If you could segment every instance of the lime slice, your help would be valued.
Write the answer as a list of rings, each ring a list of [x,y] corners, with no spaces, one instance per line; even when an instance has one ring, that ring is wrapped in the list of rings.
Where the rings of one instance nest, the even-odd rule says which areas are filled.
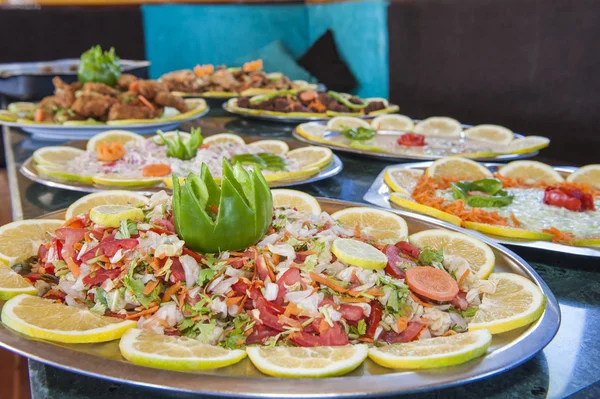
[[[91,138],[88,142],[86,146],[86,150],[91,152],[95,152],[97,147],[101,143],[105,143],[118,142],[125,143],[131,141],[142,141],[146,139],[143,136],[129,131],[123,130],[109,130],[102,133],[96,135]]]
[[[409,132],[413,130],[414,126],[413,120],[409,117],[404,115],[396,114],[391,114],[389,115],[382,115],[375,118],[371,121],[371,125],[374,129],[379,130],[389,130]]]
[[[492,336],[488,330],[473,331],[444,337],[440,337],[378,347],[374,347],[369,350],[369,358],[383,367],[394,368],[417,369],[447,367],[464,363],[484,355],[491,343]]]
[[[86,152],[84,151],[73,147],[63,146],[50,146],[48,147],[44,147],[37,150],[33,153],[33,160],[40,165],[61,166],[67,162],[80,156]]]
[[[267,347],[253,346],[247,348],[247,353],[254,366],[262,372],[271,376],[287,378],[323,378],[343,375],[359,367],[368,356],[368,346],[363,344],[357,345],[335,346],[323,346],[310,348],[302,347]]]
[[[265,179],[268,183],[289,182],[303,180],[320,172],[320,169],[316,167],[311,167],[299,171],[289,172],[279,172],[264,174]]]
[[[522,160],[520,161],[513,161],[502,167],[498,171],[498,173],[503,176],[515,179],[521,179],[526,184],[532,184],[532,185],[540,183],[553,184],[563,182],[564,178],[551,166],[537,161]]]
[[[466,221],[464,224],[465,228],[478,231],[489,234],[505,237],[526,239],[533,240],[551,241],[553,237],[551,234],[506,226],[499,226],[481,223]]]
[[[286,142],[279,140],[261,140],[248,144],[248,146],[253,147],[260,147],[263,151],[273,153],[273,154],[283,156],[289,151],[289,147]]]
[[[229,350],[217,346],[204,344],[192,338],[161,335],[147,331],[134,328],[127,331],[122,337],[119,343],[120,352],[126,359],[135,364],[149,367],[179,371],[191,371],[224,367],[237,363],[246,357],[246,352],[242,350]]]
[[[570,182],[587,184],[591,186],[597,190],[600,190],[600,164],[594,164],[581,167],[567,177],[566,181]]]
[[[331,249],[338,259],[350,265],[366,269],[380,270],[386,267],[388,260],[386,255],[371,245],[358,240],[342,238],[339,238],[334,241]]]
[[[514,135],[511,130],[501,126],[488,124],[483,125],[478,125],[468,129],[464,133],[466,138],[489,143],[503,145],[507,145],[513,141]]]
[[[330,216],[341,223],[345,228],[354,229],[359,226],[361,235],[383,242],[395,243],[402,240],[405,240],[408,234],[408,228],[405,220],[394,213],[377,209],[365,207],[352,207],[334,213]]]
[[[273,207],[284,207],[295,208],[297,211],[311,213],[318,215],[321,213],[321,208],[317,200],[312,196],[301,191],[286,189],[275,189],[271,190],[273,199]]]
[[[4,265],[0,265],[0,300],[7,300],[21,294],[36,295],[38,294],[38,290],[20,275]]]
[[[118,339],[129,329],[136,326],[135,321],[97,315],[89,310],[63,305],[50,300],[28,295],[18,295],[5,303],[2,309],[1,319],[5,325],[18,332],[34,338],[66,343],[91,343],[104,342]]]
[[[121,187],[133,187],[137,188],[153,186],[163,181],[163,179],[159,177],[148,177],[130,178],[124,177],[120,175],[114,174],[105,174],[101,175],[97,175],[92,177],[92,182],[98,185],[104,186]]]
[[[329,120],[326,126],[329,131],[340,131],[345,128],[355,128],[360,127],[369,128],[371,127],[368,122],[360,118],[353,117],[347,116],[337,116]]]
[[[113,190],[109,191],[104,191],[87,195],[74,202],[67,210],[65,218],[68,220],[75,216],[85,213],[87,213],[93,208],[100,205],[144,205],[148,203],[148,198],[143,195],[134,192],[123,190]]]
[[[497,290],[492,294],[484,294],[482,302],[473,318],[469,324],[469,331],[487,329],[493,334],[498,334],[528,325],[540,318],[544,311],[546,304],[546,298],[542,293],[538,286],[528,279],[519,275],[510,273],[492,273],[488,280],[495,284]]]
[[[205,137],[202,143],[207,145],[222,144],[230,144],[245,145],[244,140],[239,136],[234,134],[228,133],[222,133]]]
[[[425,135],[448,137],[459,137],[462,131],[462,126],[457,120],[446,117],[431,117],[418,122],[414,128],[414,132]]]
[[[286,155],[287,159],[296,161],[301,169],[316,168],[321,169],[330,164],[333,158],[333,152],[328,148],[312,146],[304,147],[289,151]]]
[[[105,227],[111,227],[116,228],[120,226],[121,220],[144,220],[144,214],[141,208],[123,205],[100,205],[91,209],[89,215],[90,219],[94,222]]]
[[[438,179],[444,177],[458,177],[467,180],[476,180],[493,177],[493,175],[488,168],[478,162],[464,158],[452,156],[439,159],[435,161],[426,169],[425,174],[430,177]]]
[[[64,220],[46,219],[35,220],[25,220],[13,222],[0,227],[0,260],[9,265],[22,261],[37,254],[40,245],[48,241],[50,233],[63,226]]]
[[[420,249],[429,248],[435,250],[443,249],[444,254],[459,256],[466,260],[469,264],[471,270],[478,279],[486,279],[495,267],[495,257],[491,248],[483,242],[466,234],[437,229],[432,230],[426,230],[413,234],[409,238],[409,242]]]
[[[426,205],[421,204],[399,193],[390,193],[390,202],[399,207],[408,210],[413,211],[445,221],[461,227],[462,221],[460,217],[454,215]]]
[[[384,174],[384,180],[391,190],[402,194],[409,195],[413,192],[424,172],[419,169],[408,169],[401,167],[390,167],[392,168],[387,168]]]
[[[36,171],[42,176],[64,181],[71,182],[86,184],[93,184],[93,177],[91,176],[80,175],[72,172],[66,172],[63,166],[36,164],[35,167]]]

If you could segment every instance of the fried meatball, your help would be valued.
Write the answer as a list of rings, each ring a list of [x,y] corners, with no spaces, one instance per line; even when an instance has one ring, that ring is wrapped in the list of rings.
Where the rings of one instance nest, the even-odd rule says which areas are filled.
[[[54,77],[52,81],[55,88],[55,96],[61,104],[60,106],[64,108],[68,108],[72,105],[75,100],[75,92],[81,88],[81,83],[77,82],[70,84],[65,83],[60,77]]]
[[[196,92],[200,92],[202,85],[192,70],[180,70],[178,71],[174,71],[166,74],[161,77],[160,81],[166,85],[169,91],[177,91],[189,93]]]
[[[115,103],[110,109],[108,116],[108,120],[114,120],[137,119],[150,119],[154,116],[152,111],[147,107],[143,105],[135,105],[120,103]]]
[[[116,101],[116,99],[112,97],[106,96],[92,92],[83,92],[74,102],[71,108],[73,110],[78,114],[86,118],[91,118],[104,120],[106,117],[110,108]]]
[[[113,97],[118,95],[118,91],[107,85],[102,83],[88,82],[86,82],[83,86],[83,90],[87,92],[93,92],[104,95]]]
[[[128,90],[129,86],[138,79],[135,75],[129,74],[123,74],[118,78],[117,82],[117,86],[123,90]]]
[[[135,91],[136,91],[150,101],[154,100],[157,94],[161,92],[168,92],[168,87],[163,83],[157,81],[151,80],[139,80]]]
[[[175,96],[166,92],[159,92],[154,99],[154,100],[158,105],[175,108],[182,113],[188,111],[188,107],[185,101],[181,97]]]

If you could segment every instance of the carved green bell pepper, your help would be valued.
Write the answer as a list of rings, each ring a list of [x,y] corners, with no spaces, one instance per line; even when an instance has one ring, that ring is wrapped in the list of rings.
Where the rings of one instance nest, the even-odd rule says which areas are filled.
[[[228,160],[223,159],[223,174],[220,188],[210,173],[207,166],[203,164],[200,174],[191,174],[180,184],[179,179],[173,175],[173,211],[176,230],[189,248],[199,252],[214,253],[221,251],[245,249],[259,241],[266,233],[272,221],[273,215],[273,205],[271,192],[269,186],[257,167],[248,173],[239,163],[232,167]]]

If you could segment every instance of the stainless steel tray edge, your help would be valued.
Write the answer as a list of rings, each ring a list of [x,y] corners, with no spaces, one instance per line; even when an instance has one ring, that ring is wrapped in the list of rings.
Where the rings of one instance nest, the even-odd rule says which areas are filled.
[[[535,241],[520,239],[513,239],[506,237],[495,236],[479,233],[475,231],[459,227],[462,231],[488,238],[498,243],[542,250],[546,250],[568,254],[596,257],[600,257],[600,250],[586,247],[578,247],[565,245],[544,241]],[[383,178],[386,170],[393,167],[400,167],[408,169],[423,169],[429,166],[433,162],[414,162],[388,166],[378,175],[369,189],[363,197],[363,200],[369,203],[386,209],[402,215],[418,215],[418,213],[409,212],[392,206],[389,201],[389,197],[390,191]],[[575,168],[563,166],[564,167],[554,167],[557,171],[565,173],[572,173]],[[504,165],[499,163],[488,163],[484,164],[489,167],[495,168]],[[429,216],[421,215],[423,217],[432,220],[438,220]]]

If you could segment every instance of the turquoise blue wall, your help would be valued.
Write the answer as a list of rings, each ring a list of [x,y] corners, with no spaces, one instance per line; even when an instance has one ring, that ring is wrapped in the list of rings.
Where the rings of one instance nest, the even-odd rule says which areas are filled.
[[[240,57],[258,50],[276,40],[281,40],[294,58],[299,58],[328,28],[333,30],[340,53],[360,82],[356,93],[362,96],[388,96],[388,77],[387,2],[376,0],[319,5],[146,5],[142,6],[147,59],[153,62],[149,72],[154,79],[166,72],[205,63],[233,65]]]

